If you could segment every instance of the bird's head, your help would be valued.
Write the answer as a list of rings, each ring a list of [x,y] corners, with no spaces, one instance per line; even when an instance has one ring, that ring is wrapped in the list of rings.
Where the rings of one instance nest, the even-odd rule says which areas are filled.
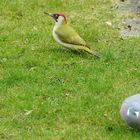
[[[136,102],[133,102],[131,105],[131,107],[128,107],[127,114],[127,116],[129,116],[133,118],[137,118],[138,119],[139,118],[140,120],[140,104]]]
[[[139,118],[140,117],[139,114],[140,116],[140,111],[135,109],[136,108],[131,107],[129,108],[128,108],[127,112],[127,116],[129,116],[133,118]]]
[[[44,12],[44,13],[48,15],[54,19],[56,23],[67,23],[67,21],[66,16],[62,13],[55,13],[55,14]]]

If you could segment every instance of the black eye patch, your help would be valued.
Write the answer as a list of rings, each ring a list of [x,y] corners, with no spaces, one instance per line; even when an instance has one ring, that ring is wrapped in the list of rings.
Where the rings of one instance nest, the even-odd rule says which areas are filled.
[[[60,16],[56,14],[55,17],[56,19]]]

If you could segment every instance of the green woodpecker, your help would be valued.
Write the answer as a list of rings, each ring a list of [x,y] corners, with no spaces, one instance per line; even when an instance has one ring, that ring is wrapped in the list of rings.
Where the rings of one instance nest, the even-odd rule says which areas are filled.
[[[95,57],[99,58],[99,56],[96,52],[91,50],[90,48],[86,43],[78,34],[74,29],[67,24],[66,16],[64,14],[56,13],[57,14],[47,13],[46,12],[44,13],[52,17],[55,21],[55,25],[53,29],[53,36],[56,42],[62,46],[63,47],[78,51],[81,50],[83,50],[94,56],[97,56]]]

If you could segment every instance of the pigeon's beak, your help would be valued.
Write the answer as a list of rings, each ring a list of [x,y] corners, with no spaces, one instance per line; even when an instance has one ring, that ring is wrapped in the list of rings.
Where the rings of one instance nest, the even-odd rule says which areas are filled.
[[[138,119],[140,112],[136,111],[138,112],[135,112],[135,113]]]

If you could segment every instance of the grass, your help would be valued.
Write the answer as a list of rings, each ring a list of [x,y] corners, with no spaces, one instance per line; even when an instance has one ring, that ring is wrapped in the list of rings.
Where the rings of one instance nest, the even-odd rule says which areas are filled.
[[[77,1],[73,0],[33,0],[27,1],[11,0],[1,0],[0,9],[0,125],[0,139],[12,140],[21,139],[31,139],[35,140],[50,139],[54,140],[58,139],[73,140],[81,139],[86,140],[92,139],[97,140],[139,139],[139,133],[127,127],[121,119],[119,114],[119,110],[123,100],[129,96],[140,92],[140,70],[140,57],[139,53],[140,49],[140,43],[139,38],[129,38],[124,40],[119,37],[118,32],[118,27],[120,20],[116,15],[112,8],[113,0],[81,0]],[[54,41],[51,34],[54,23],[51,19],[43,14],[44,11],[55,12],[63,12],[67,15],[69,24],[73,26],[90,45],[102,55],[101,59],[97,60],[85,53],[79,54],[64,50]],[[107,21],[112,21],[111,27],[106,24]]]

